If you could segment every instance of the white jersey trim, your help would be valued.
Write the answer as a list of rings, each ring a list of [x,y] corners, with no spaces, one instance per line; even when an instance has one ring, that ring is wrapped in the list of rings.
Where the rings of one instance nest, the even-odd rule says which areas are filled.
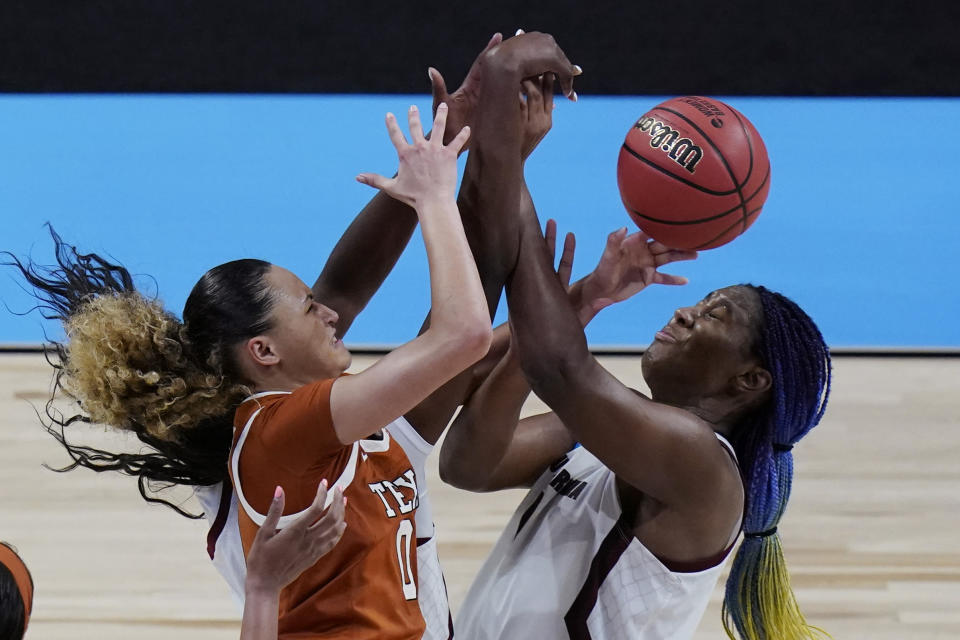
[[[254,523],[261,527],[267,516],[260,513],[253,508],[247,500],[242,489],[239,471],[239,462],[241,451],[253,423],[263,407],[254,412],[245,424],[232,454],[231,461],[235,492],[239,503]],[[343,493],[354,479],[360,445],[354,441],[350,457],[342,474],[330,485],[325,502],[324,509],[332,503],[335,488],[339,487]],[[299,512],[283,516],[279,519],[278,527],[282,528],[304,513],[306,509]],[[272,393],[290,393],[288,392],[267,392],[249,397],[251,398]],[[384,440],[386,447],[389,447],[389,436],[385,436]],[[373,442],[380,446],[378,441],[364,441]]]

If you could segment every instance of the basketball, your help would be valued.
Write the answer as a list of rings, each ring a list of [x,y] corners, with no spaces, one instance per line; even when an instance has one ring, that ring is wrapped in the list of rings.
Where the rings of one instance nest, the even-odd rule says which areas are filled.
[[[656,106],[641,117],[628,132],[619,154],[617,176],[622,201],[633,220],[649,236],[672,248],[701,250],[714,248],[728,243],[749,228],[759,215],[768,194],[770,182],[770,166],[765,146],[757,130],[741,113],[722,102],[709,98],[688,96],[670,99]]]

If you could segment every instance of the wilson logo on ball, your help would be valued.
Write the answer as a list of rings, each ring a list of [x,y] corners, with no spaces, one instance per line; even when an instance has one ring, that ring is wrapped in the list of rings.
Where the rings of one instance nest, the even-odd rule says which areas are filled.
[[[671,248],[705,250],[726,244],[748,229],[760,214],[770,189],[770,163],[762,138],[746,117],[732,107],[718,100],[697,96],[684,96],[667,100],[643,113],[627,131],[617,162],[617,182],[623,203],[632,219],[649,236]]]
[[[648,116],[640,119],[634,127],[651,136],[650,147],[667,153],[668,157],[691,173],[695,173],[697,164],[703,156],[702,148],[694,144],[692,140],[686,137],[681,138],[679,132],[660,121]]]

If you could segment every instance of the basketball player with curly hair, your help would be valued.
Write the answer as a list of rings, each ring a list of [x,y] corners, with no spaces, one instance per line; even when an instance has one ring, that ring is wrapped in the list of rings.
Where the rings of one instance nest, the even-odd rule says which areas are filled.
[[[427,625],[418,591],[418,551],[421,471],[406,452],[417,447],[425,457],[473,376],[468,367],[486,353],[490,344],[490,314],[516,255],[518,222],[511,222],[520,186],[497,178],[518,171],[523,139],[518,96],[521,78],[552,72],[570,96],[575,69],[548,35],[533,34],[501,44],[495,36],[463,86],[476,94],[477,112],[462,108],[450,114],[470,121],[477,135],[461,191],[463,222],[457,214],[455,158],[468,135],[444,136],[448,105],[438,105],[433,140],[424,136],[415,107],[409,113],[412,142],[408,143],[390,115],[387,126],[401,161],[396,179],[362,173],[359,179],[415,210],[421,224],[430,264],[432,304],[428,325],[421,335],[355,376],[343,376],[351,357],[339,339],[388,272],[413,229],[409,223],[389,224],[385,211],[401,215],[394,203],[373,203],[347,231],[312,290],[283,268],[256,259],[237,260],[211,269],[197,282],[185,305],[182,323],[157,302],[138,294],[128,271],[94,254],[81,254],[54,234],[58,266],[50,270],[13,260],[44,304],[48,316],[63,320],[67,341],[55,347],[56,388],[80,403],[81,413],[67,417],[48,404],[49,430],[67,449],[76,466],[136,475],[144,499],[172,504],[152,494],[152,487],[176,484],[212,488],[197,493],[213,523],[207,549],[236,591],[245,574],[245,561],[280,485],[287,498],[280,528],[308,508],[322,479],[350,498],[341,542],[282,591],[279,602],[279,635],[304,633],[319,637],[421,638]],[[77,422],[101,423],[134,433],[152,452],[132,454],[103,451],[68,443],[63,429]],[[443,589],[438,566],[431,587]],[[344,308],[343,316],[320,301]],[[432,72],[435,90],[443,80]],[[369,221],[383,221],[384,232]]]

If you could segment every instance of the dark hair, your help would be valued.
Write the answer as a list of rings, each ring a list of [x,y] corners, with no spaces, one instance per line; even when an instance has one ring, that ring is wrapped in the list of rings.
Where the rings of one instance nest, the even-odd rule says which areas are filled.
[[[14,640],[19,640],[27,629],[27,616],[26,607],[18,584],[9,568],[4,564],[0,562],[0,638]],[[9,543],[0,540],[0,544],[19,556],[15,547]],[[30,580],[30,587],[33,588],[33,576],[27,568],[27,576]],[[20,562],[24,562],[21,557]]]
[[[23,599],[18,586],[10,570],[4,565],[0,563],[0,638],[14,640],[18,640],[24,636],[26,622]]]
[[[763,316],[758,330],[756,350],[772,379],[771,395],[766,404],[739,425],[732,438],[740,463],[746,491],[746,506],[743,526],[745,537],[736,555],[727,581],[723,609],[724,627],[729,637],[734,638],[734,631],[745,640],[788,640],[823,637],[824,632],[807,624],[797,604],[790,585],[777,528],[790,496],[793,471],[792,446],[816,426],[824,414],[831,384],[831,361],[829,351],[818,328],[808,315],[793,301],[761,286],[743,285],[758,296]]]
[[[56,266],[40,266],[7,253],[7,265],[15,267],[32,288],[43,318],[61,320],[67,333],[64,342],[48,341],[46,357],[55,370],[53,393],[40,420],[71,457],[72,463],[55,471],[68,471],[80,466],[99,472],[114,471],[137,477],[140,494],[146,501],[165,504],[184,516],[198,518],[155,494],[174,485],[205,486],[227,480],[227,460],[232,438],[232,413],[238,401],[248,391],[239,375],[231,347],[269,329],[273,298],[265,278],[271,263],[258,260],[236,260],[209,270],[194,287],[184,308],[185,325],[153,298],[144,297],[135,289],[130,272],[96,254],[82,254],[61,239],[48,224],[55,248]],[[133,432],[150,450],[139,453],[116,453],[69,443],[64,429],[72,424],[94,422]],[[58,392],[78,402],[81,412],[66,416],[53,405]]]

